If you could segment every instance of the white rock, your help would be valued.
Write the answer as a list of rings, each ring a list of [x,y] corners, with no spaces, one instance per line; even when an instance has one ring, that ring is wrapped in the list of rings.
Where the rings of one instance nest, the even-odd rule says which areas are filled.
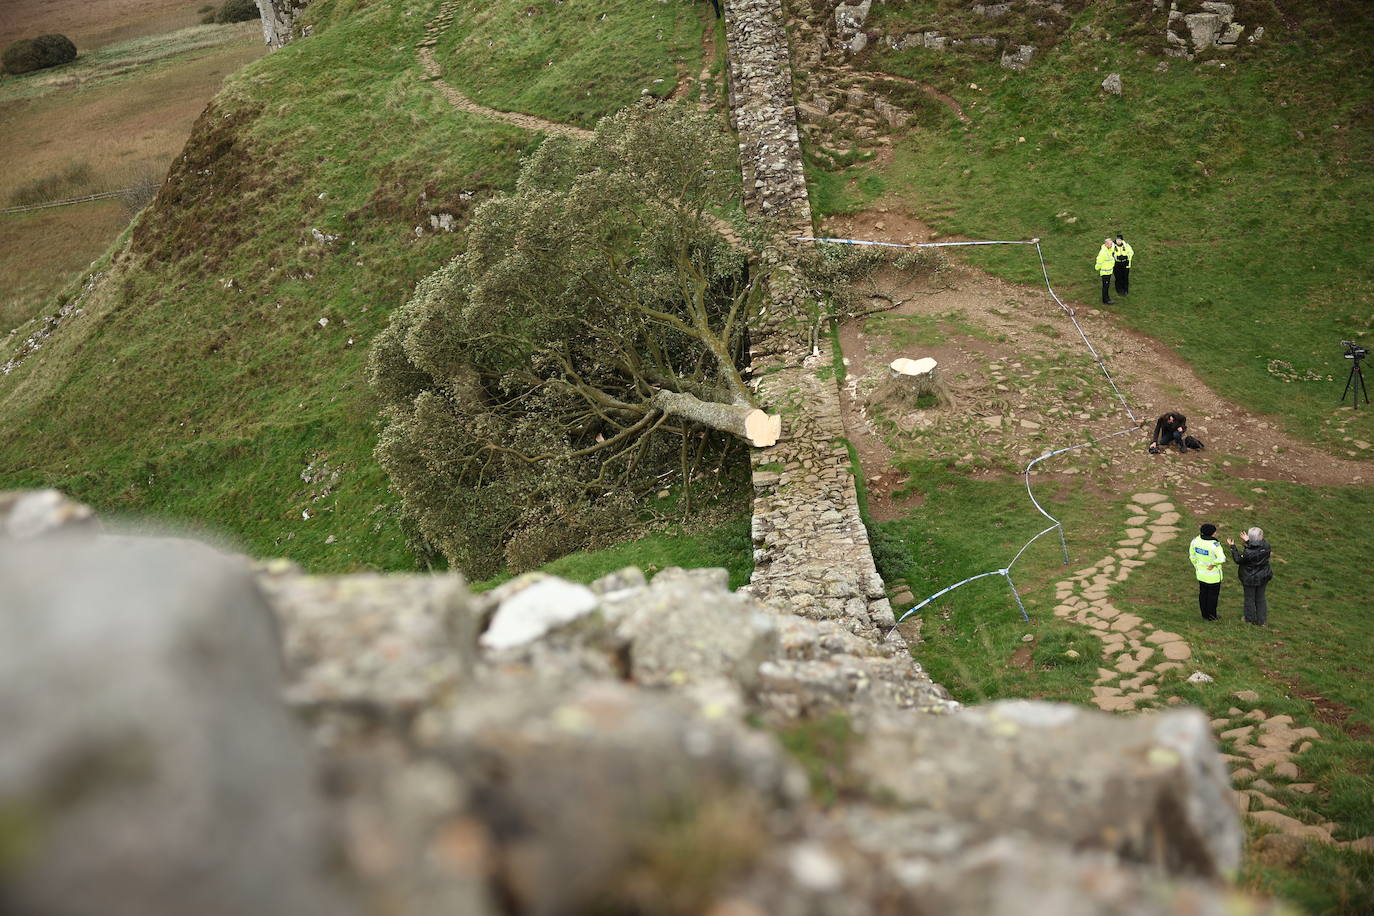
[[[1211,683],[1215,679],[1201,671],[1195,671],[1187,678],[1187,682],[1196,684],[1203,683]]]
[[[533,642],[552,630],[591,612],[598,604],[598,597],[588,587],[542,574],[533,574],[516,580],[503,588],[511,592],[500,604],[491,624],[478,641],[486,649],[500,650],[517,647]]]

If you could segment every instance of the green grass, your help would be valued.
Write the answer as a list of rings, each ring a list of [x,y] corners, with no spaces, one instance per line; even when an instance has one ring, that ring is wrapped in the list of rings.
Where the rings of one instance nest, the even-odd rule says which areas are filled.
[[[263,58],[236,74],[200,121],[159,200],[140,219],[76,317],[15,372],[0,379],[0,487],[57,486],[105,513],[147,515],[217,528],[251,554],[288,557],[317,572],[415,566],[384,476],[371,456],[379,420],[362,374],[368,346],[417,282],[460,250],[461,235],[429,230],[428,215],[447,211],[462,220],[483,197],[513,184],[520,159],[539,143],[539,136],[454,111],[421,75],[414,47],[439,5],[429,0],[366,4],[320,0],[310,8],[317,34]],[[638,73],[603,81],[592,98],[606,110],[637,92]],[[308,469],[328,462],[326,478],[312,481]],[[491,56],[517,72],[522,61]],[[657,41],[635,54],[661,54]],[[67,287],[69,297],[83,286],[84,275]],[[311,230],[338,237],[321,243]]]
[[[1205,372],[1213,387],[1250,408],[1279,417],[1289,433],[1339,448],[1342,435],[1330,421],[1349,365],[1341,358],[1340,339],[1369,339],[1374,330],[1374,283],[1367,268],[1374,260],[1374,73],[1367,50],[1374,24],[1367,10],[1342,17],[1340,31],[1308,22],[1291,31],[1272,27],[1261,44],[1237,52],[1225,69],[1172,59],[1166,72],[1156,72],[1157,55],[1136,55],[1137,42],[1095,42],[1074,31],[1022,75],[964,56],[916,50],[875,52],[871,63],[883,70],[947,86],[962,102],[973,127],[919,130],[897,145],[891,166],[874,169],[893,203],[902,201],[942,232],[983,239],[1041,238],[1054,286],[1066,299],[1095,304],[1098,295],[1091,261],[1104,235],[1122,230],[1137,250],[1131,296],[1115,308],[1128,323],[1166,343]],[[1020,249],[971,250],[969,260],[1017,282],[1038,283],[1038,264]],[[814,177],[813,187],[822,202],[863,181],[855,166]],[[1120,98],[1102,93],[1097,85],[1107,72],[1120,72],[1126,89]],[[1367,441],[1374,419],[1364,414],[1350,424]],[[1113,11],[1092,7],[1078,21],[1107,21]],[[1272,370],[1271,359],[1290,363],[1294,371]],[[1284,380],[1295,374],[1321,380]]]
[[[1196,586],[1183,553],[1187,530],[1112,591],[1113,602],[1154,626],[1182,634],[1195,650],[1187,669],[1160,679],[1161,695],[1174,694],[1218,717],[1234,706],[1291,714],[1300,725],[1316,725],[1324,738],[1297,760],[1305,780],[1320,785],[1315,794],[1276,793],[1295,816],[1312,823],[1339,822],[1338,840],[1374,835],[1374,743],[1374,680],[1374,621],[1365,611],[1369,602],[1351,521],[1374,513],[1374,493],[1367,489],[1318,489],[1267,481],[1256,495],[1252,483],[1229,482],[1218,475],[1212,483],[1255,509],[1218,517],[1224,536],[1258,521],[1275,547],[1275,580],[1269,589],[1270,627],[1262,631],[1240,622],[1241,594],[1231,568],[1222,592],[1222,622],[1204,627],[1197,611]],[[1048,534],[1029,549],[1012,571],[1033,621],[1023,624],[1004,579],[994,576],[963,587],[922,610],[924,643],[915,653],[932,676],[966,703],[1021,696],[1088,704],[1101,646],[1085,627],[1053,617],[1053,583],[1100,558],[1123,527],[1126,499],[1088,486],[1037,488],[1037,496],[1065,522],[1072,563],[1062,567],[1056,537]],[[878,524],[879,537],[908,551],[904,573],[918,600],[966,576],[1002,567],[1043,523],[1028,507],[1020,477],[971,480],[926,462],[904,467],[927,501],[902,520]],[[1279,894],[1312,912],[1361,914],[1374,904],[1374,856],[1314,847],[1294,869],[1274,869],[1249,863],[1241,877],[1243,885],[1258,892]],[[1199,669],[1216,679],[1210,684],[1188,685],[1182,677]],[[1247,688],[1259,692],[1258,704],[1239,703],[1231,694]],[[1012,654],[1026,645],[1032,650],[1028,667],[1015,665]]]
[[[715,27],[711,7],[696,0],[531,0],[521,3],[465,3],[457,8],[454,27],[440,43],[435,53],[452,83],[478,102],[501,110],[518,111],[586,127],[645,96],[667,98],[681,77],[696,75],[701,68],[701,49],[704,28]]]
[[[707,529],[685,530],[679,526],[599,550],[568,554],[540,568],[544,572],[577,582],[589,583],[600,577],[630,566],[639,568],[650,579],[658,572],[671,567],[692,568],[725,568],[729,574],[729,587],[733,590],[747,583],[753,567],[750,519],[746,516],[714,525]],[[474,583],[475,590],[485,591],[507,581],[510,575]]]

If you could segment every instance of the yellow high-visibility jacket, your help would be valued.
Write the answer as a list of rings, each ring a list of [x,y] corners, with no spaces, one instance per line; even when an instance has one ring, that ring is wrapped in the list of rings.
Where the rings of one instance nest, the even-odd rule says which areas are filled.
[[[1133,249],[1131,245],[1124,240],[1115,246],[1114,255],[1117,257],[1124,256],[1126,259],[1126,267],[1131,267],[1133,259]]]
[[[1193,539],[1189,547],[1189,556],[1194,566],[1197,580],[1207,583],[1218,583],[1222,581],[1222,564],[1226,563],[1225,554],[1219,542],[1205,539],[1200,535]]]
[[[1096,268],[1100,275],[1112,275],[1115,262],[1115,255],[1113,249],[1104,244],[1098,254],[1096,260]]]

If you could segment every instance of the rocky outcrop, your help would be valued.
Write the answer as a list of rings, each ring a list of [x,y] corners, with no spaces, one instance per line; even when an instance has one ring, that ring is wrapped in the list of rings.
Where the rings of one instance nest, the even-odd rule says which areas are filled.
[[[1234,49],[1244,35],[1251,44],[1262,37],[1263,27],[1257,28],[1246,35],[1246,27],[1235,20],[1235,4],[1208,0],[1170,0],[1165,30],[1166,54],[1191,59],[1197,54],[1214,49],[1223,51]],[[1163,9],[1165,0],[1154,0],[1155,10]]]
[[[280,48],[294,39],[308,35],[308,30],[303,30],[298,27],[298,19],[302,10],[310,4],[311,0],[256,0],[260,13],[265,43],[270,48]]]
[[[286,563],[254,564],[191,542],[48,529],[49,533],[0,546],[0,726],[6,737],[0,783],[6,845],[1,898],[17,912],[116,913],[561,914],[609,912],[793,914],[1221,912],[1239,902],[1217,879],[1236,864],[1240,834],[1207,722],[1193,710],[1127,720],[1064,705],[1014,702],[934,717],[908,700],[909,678],[880,647],[839,621],[811,621],[727,588],[722,571],[664,571],[650,583],[632,569],[585,587],[538,575],[476,597],[454,576],[305,576]],[[806,773],[775,735],[780,728],[798,758],[826,774],[830,804],[816,805]],[[836,744],[808,744],[814,722],[848,722]],[[498,623],[521,638],[488,640]]]

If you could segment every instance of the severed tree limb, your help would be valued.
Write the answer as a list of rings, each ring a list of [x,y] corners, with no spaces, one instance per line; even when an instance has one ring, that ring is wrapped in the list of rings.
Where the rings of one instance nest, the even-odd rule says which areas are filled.
[[[690,394],[659,389],[649,401],[652,405],[667,414],[734,435],[757,447],[765,447],[775,444],[781,433],[781,417],[746,404],[730,404],[702,400]]]

